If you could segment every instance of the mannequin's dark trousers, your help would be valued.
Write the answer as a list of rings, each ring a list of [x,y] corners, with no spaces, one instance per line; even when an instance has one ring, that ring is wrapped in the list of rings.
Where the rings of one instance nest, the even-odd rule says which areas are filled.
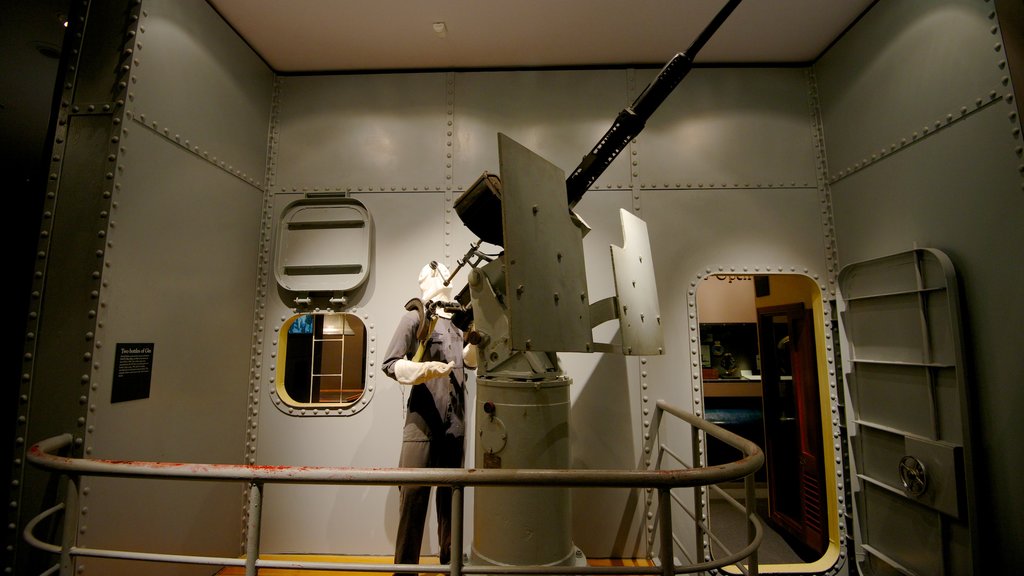
[[[400,486],[400,515],[394,560],[396,564],[417,564],[419,560],[430,496],[431,486],[410,486]],[[464,455],[464,439],[446,435],[441,438],[422,441],[403,441],[399,465],[403,468],[462,468]],[[439,554],[440,564],[450,563],[451,547],[451,487],[438,486],[435,491],[436,495],[435,507],[437,515]],[[398,576],[414,576],[407,573],[398,573]]]

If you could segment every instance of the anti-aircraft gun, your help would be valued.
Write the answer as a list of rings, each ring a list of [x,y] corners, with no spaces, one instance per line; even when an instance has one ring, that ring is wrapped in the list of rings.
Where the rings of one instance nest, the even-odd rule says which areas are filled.
[[[465,266],[470,266],[467,287],[455,299],[472,314],[471,341],[479,346],[475,436],[477,468],[571,468],[568,433],[569,379],[562,371],[556,352],[619,352],[630,355],[658,355],[663,353],[660,314],[646,223],[622,209],[623,247],[610,246],[616,296],[593,303],[588,298],[582,240],[589,228],[572,210],[602,173],[644,127],[648,119],[691,69],[695,57],[741,1],[728,0],[687,50],[673,57],[633,103],[619,113],[613,124],[567,179],[559,168],[503,134],[498,135],[500,176],[486,172],[456,200],[455,207],[462,222],[479,238],[457,264],[447,282]],[[585,561],[571,541],[571,510],[566,489],[491,487],[476,489],[473,562],[494,565],[572,565]],[[620,344],[594,343],[593,327],[618,318]],[[480,250],[482,241],[504,248],[500,255],[487,255]]]

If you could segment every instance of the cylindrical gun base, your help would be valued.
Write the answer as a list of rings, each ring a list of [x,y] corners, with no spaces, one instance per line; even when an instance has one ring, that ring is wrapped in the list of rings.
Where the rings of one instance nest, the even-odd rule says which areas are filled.
[[[476,423],[476,468],[494,468],[567,469],[571,467],[568,418],[570,405],[569,396],[570,378],[561,377],[539,382],[487,377],[477,379]],[[572,543],[571,493],[569,488],[531,487],[477,487],[474,496],[474,535],[471,563],[490,565],[541,565],[560,566],[585,564],[585,557]]]

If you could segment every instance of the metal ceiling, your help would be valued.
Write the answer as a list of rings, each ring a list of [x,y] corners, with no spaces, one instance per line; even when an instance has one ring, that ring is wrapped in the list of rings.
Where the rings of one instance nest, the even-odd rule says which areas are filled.
[[[274,70],[281,73],[408,70],[526,68],[661,65],[688,46],[726,0],[377,0],[370,2],[331,0],[207,0]],[[696,59],[697,64],[801,64],[815,61],[875,0],[744,0]]]

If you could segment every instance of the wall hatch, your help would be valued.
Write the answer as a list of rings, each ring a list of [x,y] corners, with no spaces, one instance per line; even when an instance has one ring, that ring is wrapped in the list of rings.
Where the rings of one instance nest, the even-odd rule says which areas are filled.
[[[969,389],[966,382],[957,278],[952,262],[943,252],[932,249],[915,250],[847,266],[840,271],[841,319],[850,350],[847,378],[852,409],[853,485],[858,558],[862,574],[979,574],[968,415]]]
[[[291,292],[308,293],[322,292],[343,293],[356,289],[364,283],[368,276],[372,229],[372,221],[368,210],[357,200],[346,197],[333,197],[327,198],[307,197],[288,204],[283,212],[278,229],[275,264],[275,278],[280,287]]]

